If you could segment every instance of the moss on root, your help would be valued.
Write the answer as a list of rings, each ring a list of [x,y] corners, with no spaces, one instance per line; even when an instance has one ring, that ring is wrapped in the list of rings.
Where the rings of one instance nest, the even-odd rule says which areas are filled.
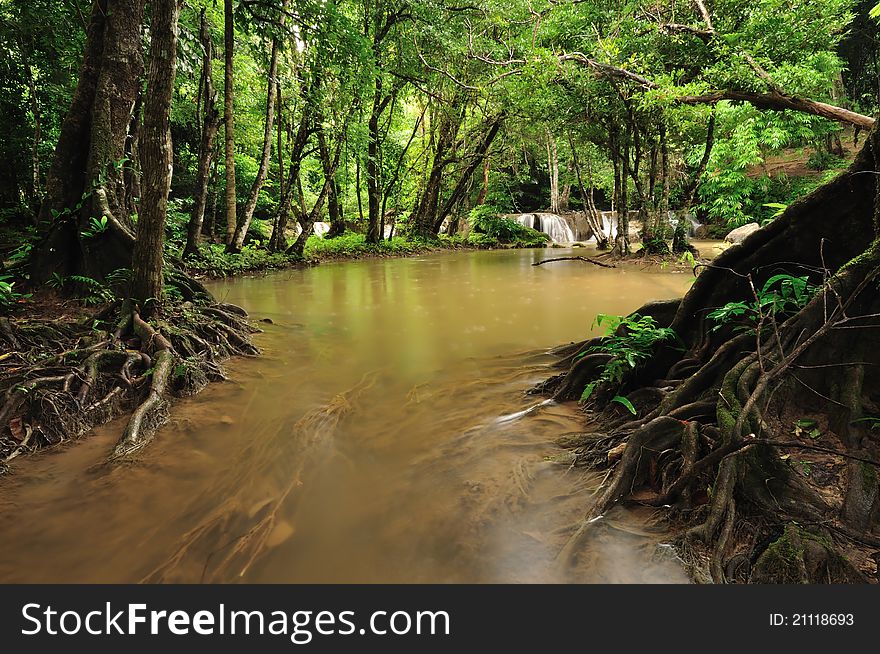
[[[798,584],[829,583],[865,583],[867,580],[851,562],[839,552],[832,540],[826,535],[789,522],[784,528],[782,535],[768,546],[759,557],[752,569],[749,579],[750,583],[775,583]]]

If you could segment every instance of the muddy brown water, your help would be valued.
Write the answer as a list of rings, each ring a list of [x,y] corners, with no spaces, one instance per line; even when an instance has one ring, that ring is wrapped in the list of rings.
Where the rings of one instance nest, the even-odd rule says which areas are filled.
[[[134,463],[113,467],[101,466],[123,425],[119,420],[108,424],[83,441],[14,463],[12,474],[0,480],[0,582],[250,581],[254,582],[685,582],[685,575],[648,514],[615,510],[582,546],[573,568],[560,570],[555,558],[582,520],[600,480],[566,464],[565,452],[552,442],[563,434],[583,430],[584,419],[575,406],[544,404],[523,392],[552,373],[548,348],[589,336],[596,313],[626,314],[648,300],[675,297],[686,291],[690,275],[665,271],[609,270],[574,261],[532,267],[537,258],[581,253],[585,250],[521,250],[432,254],[416,258],[324,264],[316,268],[213,283],[217,297],[246,307],[255,319],[272,319],[256,340],[266,356],[228,363],[230,380],[174,405],[172,419]]]

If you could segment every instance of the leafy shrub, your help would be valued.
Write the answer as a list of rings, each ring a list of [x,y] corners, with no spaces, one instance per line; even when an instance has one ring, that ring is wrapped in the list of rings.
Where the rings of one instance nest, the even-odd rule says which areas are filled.
[[[184,210],[184,201],[179,199],[169,199],[166,222],[166,247],[170,251],[177,253],[183,248],[187,238],[188,226],[190,218],[190,213]]]
[[[221,244],[207,244],[200,247],[201,258],[187,260],[187,265],[191,271],[221,277],[229,276],[254,271],[288,267],[292,258],[284,253],[273,253],[251,244],[245,245],[239,253],[230,254],[225,252],[225,246]]]
[[[480,248],[489,248],[497,246],[500,243],[496,237],[483,233],[472,231],[467,238],[468,245]]]
[[[377,244],[367,244],[365,235],[347,231],[343,234],[333,239],[324,239],[314,235],[308,238],[303,255],[307,258],[331,259],[335,258],[383,255],[388,256],[410,254],[422,251],[428,245],[411,241],[401,237],[395,237],[390,240],[382,240]]]
[[[496,240],[499,243],[513,244],[523,247],[531,247],[545,245],[549,239],[548,235],[521,224],[509,217],[500,216],[497,208],[493,205],[483,204],[472,209],[469,215],[469,219],[474,231]]]
[[[596,326],[607,325],[607,334],[600,344],[592,347],[581,353],[578,358],[585,356],[593,352],[600,352],[612,355],[597,378],[586,386],[581,396],[581,401],[587,400],[599,383],[617,386],[621,384],[626,373],[634,369],[651,356],[657,344],[677,339],[676,333],[670,328],[660,327],[652,317],[636,314],[628,316],[611,316],[604,314],[599,314],[596,319]],[[631,403],[623,397],[617,395],[611,399],[625,406],[630,412],[635,413]]]
[[[756,329],[759,322],[764,318],[774,319],[787,317],[802,309],[816,293],[817,287],[811,284],[807,276],[794,276],[787,274],[777,274],[768,279],[752,301],[730,302],[706,315],[716,323],[712,331],[716,331],[726,324],[739,322],[734,329],[738,331],[748,331]]]

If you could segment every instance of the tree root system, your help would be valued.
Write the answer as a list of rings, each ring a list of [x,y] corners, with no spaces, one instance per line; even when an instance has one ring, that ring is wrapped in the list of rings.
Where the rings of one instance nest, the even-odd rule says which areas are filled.
[[[876,581],[880,531],[880,419],[880,251],[875,214],[876,173],[877,136],[873,136],[852,167],[833,182],[790,206],[781,217],[724,253],[702,271],[682,301],[647,305],[636,313],[654,316],[660,326],[673,328],[680,342],[659,345],[647,360],[631,370],[619,384],[600,383],[585,404],[594,429],[566,441],[579,465],[608,471],[607,479],[585,521],[558,559],[564,568],[595,521],[618,503],[635,503],[660,508],[679,534],[675,544],[695,578],[717,582],[804,583]],[[599,338],[556,349],[562,371],[532,390],[561,401],[577,399],[610,359]],[[815,291],[798,307],[776,313],[760,310],[751,324],[719,323],[706,316],[729,302],[757,302],[757,292],[772,275],[806,276]],[[636,409],[635,417],[610,398],[615,395],[627,396]]]
[[[259,354],[250,336],[258,330],[251,326],[244,311],[236,306],[213,302],[196,281],[186,290],[190,300],[164,307],[161,314],[147,321],[132,302],[116,301],[96,314],[79,320],[20,319],[0,318],[0,341],[3,353],[0,357],[0,473],[19,455],[81,437],[94,427],[127,412],[131,417],[109,460],[126,459],[145,446],[168,417],[169,399],[198,393],[210,382],[226,379],[220,362],[231,356]]]

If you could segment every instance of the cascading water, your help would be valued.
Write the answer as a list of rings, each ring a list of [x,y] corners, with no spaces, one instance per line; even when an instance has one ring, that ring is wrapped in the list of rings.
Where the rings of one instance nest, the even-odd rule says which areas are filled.
[[[522,214],[516,217],[517,222],[523,225],[548,234],[552,242],[557,243],[571,243],[577,240],[572,229],[566,220],[559,215],[548,213],[531,213],[527,214]]]
[[[697,228],[701,226],[692,213],[687,213],[683,218],[688,221],[688,236],[694,236]],[[673,211],[668,211],[668,219],[670,224],[673,228],[677,227],[680,217],[678,213]]]

